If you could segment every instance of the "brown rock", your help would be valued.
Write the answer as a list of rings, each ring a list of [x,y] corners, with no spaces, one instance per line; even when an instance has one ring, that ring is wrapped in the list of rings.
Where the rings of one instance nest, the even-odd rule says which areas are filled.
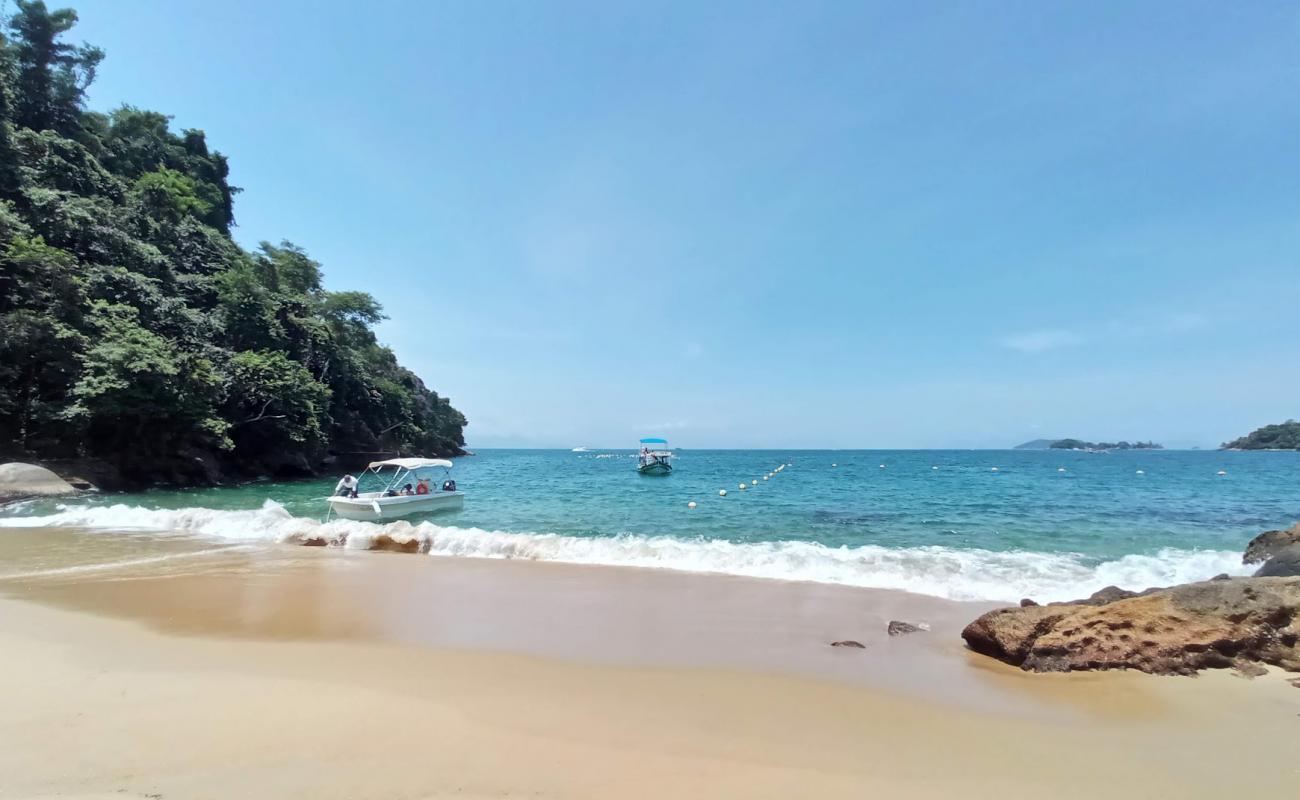
[[[914,624],[903,621],[891,620],[887,626],[888,635],[893,636],[903,635],[917,632],[930,630],[926,623]]]
[[[1160,674],[1190,674],[1201,669],[1229,667],[1242,663],[1261,662],[1300,672],[1300,578],[1237,578],[1184,585],[1101,602],[1008,608],[987,613],[968,625],[961,635],[973,650],[1032,671],[1061,671],[1103,669],[1133,669]]]
[[[830,646],[835,647],[840,647],[861,649],[865,649],[865,645],[855,640],[841,640],[839,641],[832,642]]]
[[[1037,602],[1029,598],[1022,598],[1018,604],[1022,607],[1028,607],[1040,605]]]
[[[1243,564],[1251,564],[1264,562],[1281,550],[1289,546],[1300,545],[1300,522],[1285,531],[1277,530],[1267,531],[1256,536],[1248,543],[1243,556]]]
[[[1238,676],[1249,679],[1253,679],[1267,674],[1267,669],[1256,662],[1254,662],[1238,659],[1233,666],[1234,671]]]
[[[1077,604],[1098,605],[1104,605],[1118,600],[1130,598],[1138,596],[1137,592],[1122,589],[1112,585],[1103,588],[1094,593],[1085,601],[1076,601]]]

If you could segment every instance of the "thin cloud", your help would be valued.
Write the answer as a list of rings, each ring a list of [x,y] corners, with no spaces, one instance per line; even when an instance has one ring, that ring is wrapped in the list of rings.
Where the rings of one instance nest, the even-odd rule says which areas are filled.
[[[1062,329],[1048,329],[1028,332],[1001,338],[997,341],[1001,346],[1028,354],[1036,354],[1059,348],[1079,345],[1084,342],[1084,337],[1073,331]]]

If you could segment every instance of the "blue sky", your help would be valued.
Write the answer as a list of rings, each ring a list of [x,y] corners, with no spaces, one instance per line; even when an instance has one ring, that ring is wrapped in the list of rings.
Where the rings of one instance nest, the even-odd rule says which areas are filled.
[[[370,290],[391,315],[379,332],[404,361],[468,415],[470,446],[622,446],[657,433],[684,447],[1000,447],[1045,435],[1210,445],[1300,413],[1300,7],[1290,3],[506,3],[154,2],[82,0],[77,36],[108,51],[90,105],[105,109],[125,102],[175,115],[175,127],[199,127],[231,159],[240,242],[294,240],[325,265],[328,287]]]

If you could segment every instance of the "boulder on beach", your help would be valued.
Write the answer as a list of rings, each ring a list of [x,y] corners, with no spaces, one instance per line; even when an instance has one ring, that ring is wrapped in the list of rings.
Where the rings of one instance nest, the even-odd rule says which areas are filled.
[[[0,464],[0,501],[12,500],[25,497],[56,496],[73,494],[78,490],[50,470],[36,465],[17,462]]]
[[[835,647],[857,649],[865,649],[865,645],[855,640],[841,640],[837,641],[831,642],[830,646]]]
[[[1041,672],[1108,669],[1133,669],[1156,674],[1191,674],[1201,669],[1235,667],[1254,662],[1300,672],[1300,578],[1256,577],[1206,581],[1136,594],[1121,591],[1107,592],[1113,599],[1099,598],[1101,591],[1086,601],[1006,608],[988,612],[967,626],[961,634],[971,649],[1028,670]]]

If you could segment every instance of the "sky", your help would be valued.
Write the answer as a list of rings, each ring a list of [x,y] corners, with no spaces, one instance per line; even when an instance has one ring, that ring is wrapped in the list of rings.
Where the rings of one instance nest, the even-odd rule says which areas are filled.
[[[76,0],[81,22],[72,35],[107,51],[89,106],[103,111],[125,103],[174,115],[174,128],[200,128],[230,160],[240,243],[292,240],[324,265],[327,288],[370,291],[390,315],[378,332],[402,360],[469,417],[469,446],[633,446],[641,436],[663,435],[680,447],[876,448],[1007,447],[1032,438],[1150,439],[1173,446],[1210,446],[1300,413],[1300,5],[1284,2],[875,3],[311,2]]]

